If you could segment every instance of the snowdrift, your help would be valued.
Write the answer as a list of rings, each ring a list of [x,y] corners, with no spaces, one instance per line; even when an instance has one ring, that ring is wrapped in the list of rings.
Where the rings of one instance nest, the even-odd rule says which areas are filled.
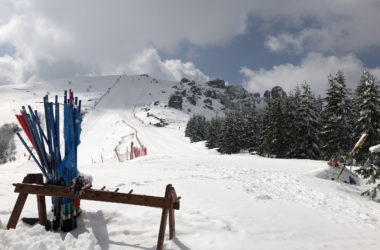
[[[328,166],[325,169],[320,171],[315,174],[316,177],[324,179],[331,180],[335,181],[342,167]],[[340,178],[340,182],[347,183],[347,184],[360,185],[360,180],[358,176],[353,172],[351,171],[346,167],[343,172]]]

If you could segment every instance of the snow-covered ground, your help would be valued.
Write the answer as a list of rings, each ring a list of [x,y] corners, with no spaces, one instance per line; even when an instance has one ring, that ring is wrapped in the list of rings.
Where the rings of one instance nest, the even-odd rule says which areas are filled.
[[[171,183],[182,198],[180,211],[176,211],[176,238],[168,241],[168,230],[165,239],[164,249],[376,249],[380,249],[380,212],[378,203],[359,197],[363,187],[339,183],[315,177],[318,172],[328,167],[325,161],[270,159],[245,154],[221,155],[214,150],[205,149],[203,142],[191,144],[183,134],[188,114],[164,107],[170,92],[171,83],[123,76],[116,85],[116,77],[104,77],[104,86],[91,83],[98,92],[87,92],[83,86],[79,94],[95,96],[95,102],[102,96],[102,100],[84,117],[82,143],[79,148],[79,170],[93,176],[93,186],[97,188],[105,186],[111,191],[119,187],[121,193],[133,189],[135,194],[163,196],[167,184]],[[19,222],[15,230],[6,230],[6,225],[17,197],[12,183],[20,182],[27,173],[38,172],[38,168],[20,153],[17,161],[0,166],[0,249],[154,249],[157,241],[161,209],[101,202],[81,201],[83,212],[78,221],[79,227],[70,233],[59,233],[47,232],[39,225],[31,227]],[[113,157],[114,149],[121,142],[127,144],[135,139],[135,132],[131,127],[135,128],[141,141],[148,150],[149,155],[120,163]],[[18,109],[29,95],[21,94],[2,101],[0,118],[2,123],[13,119],[12,109]],[[22,213],[22,217],[37,217],[36,199],[32,196],[28,198]],[[167,127],[154,127],[152,117],[146,117],[147,111],[170,122]],[[9,96],[16,91],[10,85],[1,88],[2,97]],[[63,80],[51,92],[61,93],[68,80]],[[95,82],[102,80],[82,78],[82,82],[90,81]],[[43,96],[32,97],[28,100],[35,102]],[[161,105],[153,105],[153,101],[160,101]],[[98,160],[103,156],[104,163]],[[97,163],[91,163],[93,158]],[[132,127],[126,126],[124,121]]]

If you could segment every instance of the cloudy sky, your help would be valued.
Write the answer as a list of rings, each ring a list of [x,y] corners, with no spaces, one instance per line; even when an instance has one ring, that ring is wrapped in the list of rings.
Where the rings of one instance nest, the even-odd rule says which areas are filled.
[[[136,74],[146,73],[159,79],[176,80],[186,77],[199,81],[206,81],[212,78],[223,78],[230,84],[243,84],[250,92],[263,91],[279,84],[287,91],[306,80],[317,94],[323,94],[327,87],[327,75],[343,69],[349,86],[354,88],[365,67],[380,78],[380,44],[380,0],[321,0],[317,1],[297,0],[194,0],[134,1],[120,0],[108,1],[86,0],[79,1],[23,0],[0,0],[0,84],[28,82],[70,77],[77,75]]]

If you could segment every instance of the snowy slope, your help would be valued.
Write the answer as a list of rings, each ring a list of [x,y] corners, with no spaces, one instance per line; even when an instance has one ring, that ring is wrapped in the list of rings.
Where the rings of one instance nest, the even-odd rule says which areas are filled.
[[[135,194],[164,195],[165,185],[172,183],[181,199],[181,209],[176,212],[176,237],[172,242],[165,238],[165,249],[379,249],[380,215],[378,205],[359,196],[364,187],[338,183],[315,177],[327,164],[321,161],[269,159],[244,154],[232,155],[221,155],[213,150],[206,150],[203,142],[191,144],[183,135],[189,114],[165,107],[172,88],[173,83],[140,76],[109,76],[111,77],[72,79],[71,86],[76,84],[88,110],[83,125],[82,143],[79,148],[79,170],[93,176],[95,188],[106,186],[110,191],[120,187],[120,192],[127,192],[132,188]],[[154,249],[157,241],[161,211],[157,209],[98,202],[82,201],[83,212],[79,221],[79,227],[70,233],[47,233],[39,226],[29,227],[20,222],[15,230],[4,230],[17,197],[11,184],[22,180],[26,173],[38,172],[38,168],[21,155],[19,161],[0,166],[0,249]],[[38,83],[32,89],[29,85],[21,86],[25,90],[16,90],[11,86],[2,86],[1,122],[13,119],[13,110],[26,103],[37,102],[47,91],[61,94],[63,89],[69,87],[68,80],[64,79],[51,83]],[[148,155],[133,160],[120,163],[114,158],[114,148],[119,145],[128,145],[132,140],[136,144],[135,133],[135,128],[141,141],[148,150]],[[29,197],[21,216],[36,217],[37,213],[35,198]],[[167,127],[155,127],[156,118],[146,116],[148,112],[168,122]],[[91,83],[93,90],[87,93],[86,89]],[[104,159],[104,164],[100,160],[100,154]]]

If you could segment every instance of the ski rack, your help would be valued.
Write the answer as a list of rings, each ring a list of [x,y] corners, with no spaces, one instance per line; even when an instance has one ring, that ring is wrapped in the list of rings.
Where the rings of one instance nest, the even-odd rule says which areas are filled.
[[[95,189],[86,189],[84,193],[80,196],[80,199],[98,201],[119,203],[151,207],[162,208],[162,212],[157,245],[158,250],[164,249],[163,247],[166,225],[169,217],[169,239],[172,240],[175,236],[175,223],[174,210],[180,210],[180,197],[177,197],[174,187],[170,184],[167,184],[164,197],[141,195],[132,194],[133,190],[128,193],[118,193],[118,189],[114,191],[104,191],[105,186],[101,190]],[[43,184],[43,174],[28,174],[24,179],[22,183],[12,184],[16,187],[14,192],[19,193],[19,195],[7,225],[7,229],[15,228],[19,219],[28,195],[29,194],[33,194],[37,195],[37,200],[39,220],[39,224],[47,227],[47,221],[45,196],[52,196],[66,198],[76,199],[78,198],[65,186],[50,184]]]

